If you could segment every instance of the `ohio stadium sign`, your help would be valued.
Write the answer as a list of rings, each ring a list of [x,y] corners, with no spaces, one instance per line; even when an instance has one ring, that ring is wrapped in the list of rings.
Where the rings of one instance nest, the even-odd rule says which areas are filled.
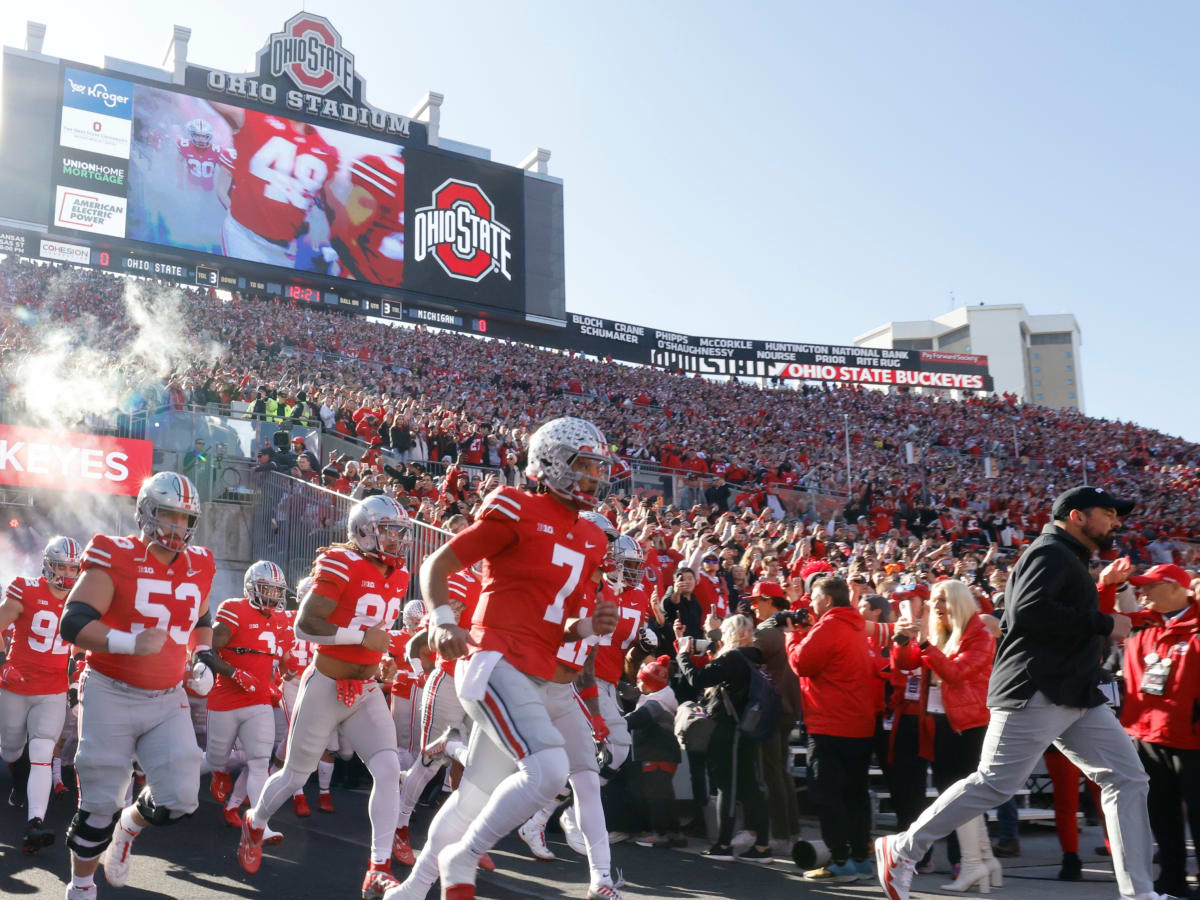
[[[412,122],[408,117],[377,109],[364,102],[365,81],[355,72],[354,56],[343,47],[341,35],[325,17],[302,11],[286,21],[280,31],[272,34],[259,52],[257,73],[237,74],[190,65],[184,75],[187,86],[237,98],[238,102],[252,101],[267,107],[276,107],[386,134],[409,136]]]

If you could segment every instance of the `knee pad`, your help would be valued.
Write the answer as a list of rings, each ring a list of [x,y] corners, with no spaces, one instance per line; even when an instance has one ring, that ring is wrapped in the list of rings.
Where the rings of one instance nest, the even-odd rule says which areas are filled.
[[[101,855],[110,843],[117,823],[119,813],[114,813],[110,816],[98,815],[78,808],[67,830],[67,846],[80,860],[93,860]]]
[[[50,739],[42,738],[31,738],[28,742],[30,762],[34,764],[47,764],[52,762],[54,753],[55,741]]]
[[[518,763],[518,767],[525,772],[530,781],[530,789],[539,799],[539,806],[550,802],[565,788],[569,774],[569,764],[566,752],[562,747],[551,747],[540,750],[521,759]]]
[[[402,772],[397,751],[390,749],[386,749],[376,752],[366,763],[368,770],[374,780],[398,785]]]
[[[136,811],[151,824],[158,826],[163,826],[173,824],[181,819],[191,816],[191,812],[185,813],[172,810],[154,803],[151,796],[150,790],[147,786],[141,791],[136,800]]]

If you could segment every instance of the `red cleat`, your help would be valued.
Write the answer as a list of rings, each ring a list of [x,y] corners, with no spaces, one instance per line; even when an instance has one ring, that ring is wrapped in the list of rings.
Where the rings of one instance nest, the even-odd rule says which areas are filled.
[[[262,852],[263,829],[253,828],[250,823],[250,817],[247,813],[242,822],[241,837],[237,852],[238,860],[243,870],[250,874],[255,874],[261,866]]]
[[[484,853],[479,860],[479,867],[486,871],[495,871],[496,867],[495,863],[487,853]]]
[[[54,784],[52,791],[52,799],[56,800],[68,792],[69,789],[61,781]]]
[[[413,866],[416,860],[411,846],[408,826],[402,826],[396,830],[393,842],[392,854],[394,859],[402,865]]]
[[[381,900],[385,892],[400,885],[400,883],[391,872],[388,863],[379,864],[371,863],[366,873],[362,887],[362,900]]]
[[[331,793],[327,791],[323,791],[319,793],[318,802],[318,806],[319,810],[325,813],[334,813],[335,811],[332,799]]]
[[[293,796],[293,807],[296,816],[301,818],[311,816],[311,811],[306,798],[305,794],[297,794]]]
[[[225,821],[229,826],[240,829],[242,825],[242,818],[237,808],[225,808],[223,811],[223,817]]]
[[[229,772],[212,772],[210,780],[210,793],[218,802],[223,804],[227,799],[229,792],[232,787],[232,778]]]
[[[475,886],[472,884],[454,884],[445,888],[443,895],[442,900],[476,900]]]

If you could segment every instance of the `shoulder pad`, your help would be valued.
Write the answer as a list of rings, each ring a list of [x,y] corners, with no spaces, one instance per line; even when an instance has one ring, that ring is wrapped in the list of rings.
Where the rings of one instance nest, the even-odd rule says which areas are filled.
[[[477,514],[477,519],[506,522],[519,522],[521,518],[522,507],[524,498],[521,491],[509,487],[503,486],[494,490],[485,497]]]
[[[122,537],[97,534],[91,540],[85,548],[81,562],[84,569],[90,566],[109,568],[126,553],[135,550],[137,543],[132,537]]]

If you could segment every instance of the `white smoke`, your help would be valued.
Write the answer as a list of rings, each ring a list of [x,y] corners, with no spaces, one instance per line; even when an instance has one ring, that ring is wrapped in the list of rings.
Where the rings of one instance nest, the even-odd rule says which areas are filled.
[[[209,364],[224,355],[225,347],[190,333],[184,309],[189,300],[181,290],[125,278],[121,302],[121,315],[106,322],[101,316],[87,312],[67,324],[52,326],[44,322],[38,330],[40,342],[17,366],[10,378],[29,424],[58,429],[109,424],[116,411],[130,412],[144,401],[152,408],[161,403],[165,390],[164,378],[175,371],[200,363]],[[50,280],[46,293],[46,306],[87,307],[91,284],[81,284],[76,273],[68,271]]]

